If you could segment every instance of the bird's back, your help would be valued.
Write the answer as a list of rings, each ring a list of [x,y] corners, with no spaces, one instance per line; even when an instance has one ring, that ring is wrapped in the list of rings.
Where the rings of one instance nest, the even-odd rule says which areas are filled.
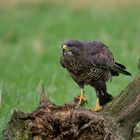
[[[114,64],[114,60],[113,56],[111,52],[106,45],[101,42],[93,41],[91,42],[83,42],[84,46],[83,44],[84,48],[84,55],[86,55],[87,59],[89,59],[90,62],[94,65],[98,67],[107,69],[111,68]]]

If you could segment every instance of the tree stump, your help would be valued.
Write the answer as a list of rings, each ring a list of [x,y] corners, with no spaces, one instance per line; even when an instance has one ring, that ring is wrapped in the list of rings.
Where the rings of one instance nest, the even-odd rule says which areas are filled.
[[[137,136],[138,132],[140,135],[140,130],[136,128],[137,132],[133,135],[133,131],[137,124],[140,120],[140,61],[137,67],[139,67],[139,71],[135,79],[116,97],[112,101],[105,105],[101,111],[97,112],[93,112],[89,109],[85,109],[81,106],[85,103],[84,102],[77,108],[78,103],[78,99],[74,98],[72,102],[64,104],[63,106],[59,106],[49,101],[45,95],[44,87],[42,86],[40,97],[40,102],[39,106],[36,110],[31,113],[25,113],[15,109],[10,121],[7,126],[3,131],[2,138],[4,140],[131,140],[132,136]]]

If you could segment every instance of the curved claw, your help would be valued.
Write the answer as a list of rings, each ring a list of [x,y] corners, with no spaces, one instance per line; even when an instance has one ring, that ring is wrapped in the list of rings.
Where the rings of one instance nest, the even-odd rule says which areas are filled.
[[[101,110],[103,107],[101,105],[100,107],[99,98],[97,98],[96,103],[96,104],[95,108],[90,109],[94,112],[97,112]]]
[[[76,97],[79,101],[78,106],[83,106],[86,102],[87,104],[87,101],[85,97],[83,96],[78,96]]]
[[[90,109],[94,112],[97,112],[101,110],[102,108],[102,106],[100,106]]]

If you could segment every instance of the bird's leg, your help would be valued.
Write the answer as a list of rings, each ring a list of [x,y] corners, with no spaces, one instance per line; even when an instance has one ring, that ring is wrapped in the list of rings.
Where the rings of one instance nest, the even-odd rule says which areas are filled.
[[[79,105],[78,106],[82,105],[83,103],[81,102],[84,102],[85,104],[86,100],[86,99],[84,95],[85,94],[84,89],[85,88],[81,88],[81,92],[80,96],[75,97],[79,99]]]
[[[104,95],[106,92],[106,84],[105,83],[101,81],[96,81],[98,82],[95,82],[93,86],[94,86],[96,92],[97,100],[96,98],[96,103],[95,107],[91,109],[92,111],[96,112],[102,109],[102,105],[103,105],[101,101],[104,100]]]
[[[81,105],[83,99],[84,102],[85,100],[86,102],[86,98],[84,96],[85,93],[83,88],[81,88],[81,94],[79,100],[79,105]]]
[[[97,97],[96,102],[95,108],[90,109],[95,112],[96,112],[102,109],[102,107],[99,102],[99,97]]]

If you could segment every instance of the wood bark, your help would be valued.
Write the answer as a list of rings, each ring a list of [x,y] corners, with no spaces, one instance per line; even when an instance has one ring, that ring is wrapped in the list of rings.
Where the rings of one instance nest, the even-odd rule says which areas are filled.
[[[78,99],[74,98],[72,102],[64,104],[63,106],[59,106],[49,101],[45,95],[44,87],[42,85],[42,90],[41,90],[39,107],[31,113],[25,113],[15,109],[11,119],[4,130],[3,129],[2,138],[4,140],[52,140],[104,140],[131,140],[133,136],[137,140],[139,140],[140,138],[138,135],[140,135],[140,129],[136,128],[136,126],[140,120],[140,61],[137,67],[139,67],[139,71],[136,77],[118,96],[114,98],[111,102],[104,106],[102,110],[98,112],[93,112],[89,109],[85,109],[82,105],[84,105],[84,101],[81,105],[81,107],[77,107],[78,103]],[[135,132],[133,135],[134,129],[135,127]]]

